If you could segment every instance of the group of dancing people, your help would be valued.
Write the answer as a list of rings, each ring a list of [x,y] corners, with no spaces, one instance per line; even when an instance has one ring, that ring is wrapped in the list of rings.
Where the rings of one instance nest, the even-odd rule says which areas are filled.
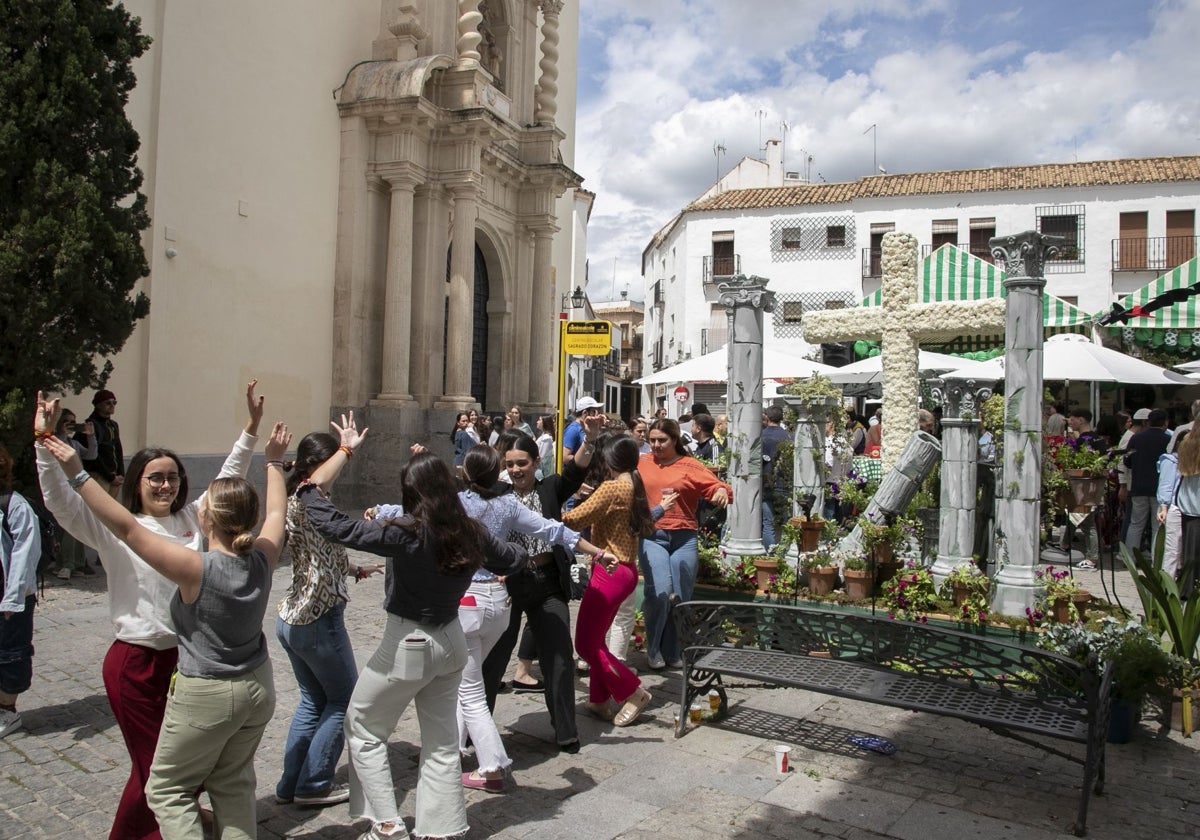
[[[640,567],[643,576],[647,658],[650,669],[681,666],[681,649],[669,614],[675,603],[690,599],[697,572],[696,508],[701,499],[723,507],[731,489],[686,451],[677,422],[663,418],[650,423],[648,454],[631,435],[605,432],[607,418],[594,409],[579,416],[583,441],[558,473],[542,473],[538,441],[518,432],[467,450],[460,472],[418,444],[400,475],[400,501],[376,505],[363,519],[345,516],[328,499],[338,475],[367,439],[351,414],[298,442],[294,461],[284,462],[293,437],[284,423],[275,422],[265,446],[266,491],[262,503],[247,476],[265,407],[252,382],[245,388],[249,419],[215,480],[190,503],[184,462],[171,450],[147,447],[132,457],[118,499],[84,470],[77,449],[54,435],[62,408],[39,393],[34,428],[38,472],[46,506],[67,533],[96,551],[108,577],[109,607],[116,637],[102,664],[105,688],[133,765],[114,817],[110,838],[202,838],[209,825],[217,838],[256,837],[255,751],[276,708],[272,669],[263,628],[275,566],[286,539],[292,563],[291,583],[280,604],[275,632],[295,675],[301,698],[291,720],[275,794],[277,802],[316,807],[349,801],[350,816],[372,822],[362,838],[407,837],[388,761],[388,739],[409,703],[415,703],[421,739],[414,833],[420,837],[457,837],[468,832],[464,790],[504,791],[511,763],[491,713],[519,638],[517,673],[529,675],[533,659],[540,663],[546,705],[559,750],[578,752],[574,651],[588,666],[587,712],[623,727],[635,722],[652,698],[626,660]],[[385,628],[377,648],[359,674],[344,617],[350,576],[358,580],[383,571]],[[591,566],[572,641],[569,608],[573,563]],[[349,785],[336,784],[335,774],[344,746],[349,752]],[[347,547],[381,556],[382,564],[353,564]],[[463,773],[462,759],[473,753],[478,769]],[[211,814],[197,802],[207,792]]]

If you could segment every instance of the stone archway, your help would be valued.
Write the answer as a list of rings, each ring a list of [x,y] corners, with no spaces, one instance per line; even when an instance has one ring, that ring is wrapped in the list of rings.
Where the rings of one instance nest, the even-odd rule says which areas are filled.
[[[490,296],[490,284],[487,262],[479,245],[475,244],[474,252],[474,280],[472,301],[473,309],[473,332],[471,338],[472,349],[471,356],[471,395],[479,405],[485,409],[489,408],[488,391],[489,380],[488,373],[489,320],[488,303]]]

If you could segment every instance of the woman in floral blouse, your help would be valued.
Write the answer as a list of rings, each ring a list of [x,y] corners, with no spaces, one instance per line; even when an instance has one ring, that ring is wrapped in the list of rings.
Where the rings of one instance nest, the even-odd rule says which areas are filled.
[[[358,580],[382,569],[382,564],[352,568],[344,546],[327,541],[311,526],[303,503],[296,496],[297,489],[315,470],[339,450],[339,439],[330,433],[313,432],[300,441],[287,483],[288,499],[286,523],[288,545],[292,558],[292,582],[280,604],[276,628],[277,636],[292,665],[300,693],[300,701],[293,716],[285,746],[282,774],[276,786],[276,802],[310,806],[330,805],[348,800],[348,786],[334,784],[334,774],[344,746],[343,723],[358,673],[343,613],[348,598],[345,577],[353,573]]]

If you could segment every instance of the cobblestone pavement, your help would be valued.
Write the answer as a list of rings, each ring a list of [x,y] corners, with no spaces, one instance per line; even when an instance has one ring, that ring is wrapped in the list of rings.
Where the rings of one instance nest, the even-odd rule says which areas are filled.
[[[730,692],[733,714],[720,726],[704,723],[682,740],[671,737],[679,687],[678,674],[667,671],[645,677],[654,698],[643,721],[623,730],[579,714],[583,750],[574,756],[557,753],[541,696],[502,694],[496,716],[514,763],[514,784],[506,794],[467,793],[471,839],[672,840],[676,838],[943,838],[1046,838],[1062,835],[1074,818],[1080,773],[1076,765],[968,724],[798,691],[736,685]],[[65,583],[51,579],[36,617],[35,685],[20,700],[26,728],[0,741],[0,838],[51,837],[105,838],[128,768],[125,749],[104,697],[100,664],[111,639],[102,574]],[[1107,795],[1093,798],[1089,818],[1091,838],[1194,838],[1200,835],[1200,736],[1182,739],[1177,729],[1161,738],[1152,722],[1146,720],[1131,744],[1109,746]],[[345,805],[311,811],[274,804],[273,791],[285,734],[297,697],[294,679],[274,636],[272,612],[266,625],[279,695],[278,712],[257,755],[260,838],[353,838],[364,829],[364,821],[352,825]],[[346,614],[360,665],[374,648],[382,630],[380,577],[352,587],[353,601]],[[394,775],[411,828],[418,732],[411,709],[401,721],[390,746]],[[853,749],[844,739],[853,732],[878,733],[899,746],[890,758]],[[791,743],[793,771],[783,778],[773,772],[772,745]],[[1137,603],[1128,581],[1116,576],[1126,606]],[[284,566],[275,576],[275,601],[291,575]],[[1081,573],[1090,588],[1099,593],[1098,573]],[[586,685],[578,683],[579,700],[586,700]],[[347,776],[344,755],[338,781]]]

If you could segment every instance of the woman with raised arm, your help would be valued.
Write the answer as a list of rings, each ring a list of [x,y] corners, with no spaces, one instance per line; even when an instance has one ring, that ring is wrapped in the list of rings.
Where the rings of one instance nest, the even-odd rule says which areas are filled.
[[[113,535],[72,490],[53,456],[43,445],[35,448],[44,503],[61,527],[80,542],[96,550],[107,575],[109,610],[116,636],[103,661],[103,676],[107,697],[131,758],[131,771],[116,809],[109,840],[157,840],[161,833],[144,793],[164,716],[170,680],[177,663],[177,638],[168,610],[177,587],[142,560],[129,546]],[[204,547],[199,518],[204,495],[189,503],[187,476],[180,458],[170,450],[156,447],[140,450],[129,462],[120,500],[145,528],[197,552]],[[247,422],[217,477],[244,477],[250,465],[263,412],[263,398],[255,395],[256,379],[246,386]],[[55,435],[59,401],[46,402],[39,391],[34,426],[36,439]]]
[[[334,785],[334,774],[344,746],[343,721],[358,673],[343,614],[349,598],[345,577],[353,575],[357,581],[382,570],[382,564],[356,565],[350,563],[345,547],[327,540],[312,527],[296,491],[311,473],[338,451],[339,439],[328,432],[314,432],[301,439],[287,481],[287,533],[292,562],[292,582],[280,604],[275,633],[291,663],[300,694],[284,748],[282,774],[276,785],[276,802],[304,806],[323,806],[345,802],[349,797],[348,785]]]
[[[283,423],[276,423],[266,447],[267,465],[266,512],[258,538],[251,533],[259,519],[259,499],[252,485],[243,478],[216,478],[206,489],[199,512],[199,526],[210,548],[202,553],[149,529],[89,477],[74,449],[51,436],[40,442],[59,463],[70,484],[99,521],[153,569],[178,587],[170,601],[170,616],[178,634],[179,658],[146,790],[147,801],[157,817],[164,839],[204,837],[196,793],[203,785],[212,803],[216,837],[248,839],[257,837],[254,754],[276,706],[272,672],[262,625],[269,597],[272,576],[283,543],[286,503],[282,458],[292,438]],[[57,400],[49,410],[57,413]]]
[[[409,703],[415,701],[420,725],[421,755],[416,800],[415,834],[427,837],[455,837],[468,831],[460,763],[456,711],[458,690],[467,656],[467,644],[457,612],[475,571],[482,566],[497,575],[511,575],[529,564],[528,554],[495,538],[479,523],[469,517],[458,498],[457,482],[446,464],[428,452],[417,452],[400,473],[404,517],[370,520],[352,519],[337,511],[322,494],[362,442],[367,430],[357,432],[352,414],[334,426],[343,444],[298,490],[314,529],[330,540],[387,557],[384,606],[388,618],[380,644],[363,669],[353,693],[345,721],[350,760],[350,809],[352,817],[369,817],[373,825],[361,838],[408,836],[399,811],[388,758],[388,738]]]
[[[621,605],[637,586],[637,555],[641,538],[654,533],[654,525],[638,470],[640,454],[637,442],[631,437],[623,436],[607,441],[599,455],[609,475],[585,501],[563,514],[563,523],[576,528],[589,528],[593,541],[604,548],[595,556],[587,588],[581,602],[576,626],[575,649],[589,665],[589,708],[592,713],[619,726],[627,726],[637,718],[652,697],[631,670],[606,648],[605,637]],[[614,701],[623,704],[619,710],[609,705]]]

